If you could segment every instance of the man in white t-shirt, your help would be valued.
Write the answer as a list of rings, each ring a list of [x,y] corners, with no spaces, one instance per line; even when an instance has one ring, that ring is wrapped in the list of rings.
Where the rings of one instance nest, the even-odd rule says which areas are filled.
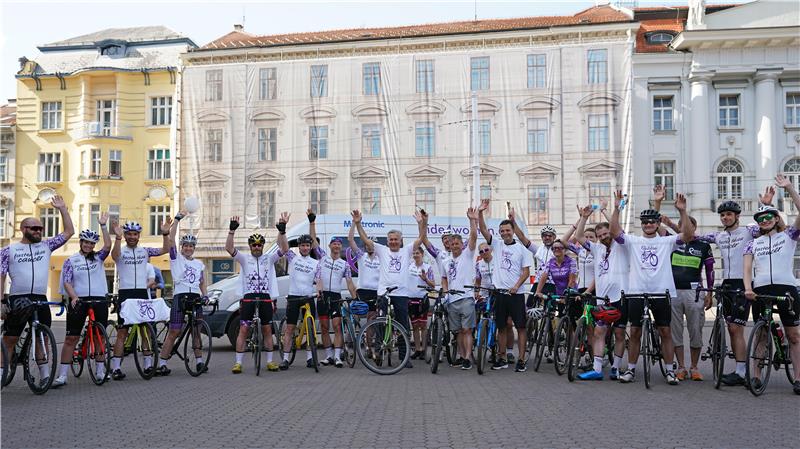
[[[619,205],[623,198],[622,191],[615,191],[615,210],[610,224],[612,237],[620,244],[627,247],[630,271],[628,289],[623,292],[626,297],[628,319],[631,325],[628,353],[628,369],[620,375],[620,381],[624,383],[632,382],[635,377],[635,368],[639,357],[644,300],[640,295],[644,294],[667,295],[667,298],[649,298],[649,307],[654,317],[653,321],[661,336],[661,350],[667,369],[666,381],[671,385],[677,385],[678,381],[673,368],[674,349],[670,327],[671,311],[669,296],[677,293],[673,277],[670,256],[679,237],[684,241],[691,241],[693,237],[691,222],[686,212],[686,198],[681,194],[676,194],[675,206],[681,217],[681,235],[659,236],[661,217],[659,212],[652,209],[644,210],[640,215],[641,226],[643,237],[625,234],[619,222]]]

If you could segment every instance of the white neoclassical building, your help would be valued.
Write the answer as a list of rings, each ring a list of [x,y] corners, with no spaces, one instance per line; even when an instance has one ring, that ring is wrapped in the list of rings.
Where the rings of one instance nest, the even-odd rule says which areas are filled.
[[[374,214],[410,214],[417,205],[437,215],[463,215],[471,196],[470,142],[471,94],[477,92],[479,151],[481,162],[480,195],[494,199],[493,216],[502,215],[507,200],[520,210],[532,231],[547,223],[562,227],[576,220],[575,204],[607,197],[624,181],[624,160],[630,157],[630,94],[631,54],[639,25],[630,11],[601,5],[565,17],[535,17],[388,28],[331,31],[269,36],[252,35],[237,26],[232,32],[184,56],[178,182],[182,197],[195,194],[201,198],[199,255],[211,261],[227,259],[223,247],[229,215],[246,216],[246,227],[272,233],[278,211],[291,210],[296,221],[308,206],[320,213],[343,213],[357,207]]]

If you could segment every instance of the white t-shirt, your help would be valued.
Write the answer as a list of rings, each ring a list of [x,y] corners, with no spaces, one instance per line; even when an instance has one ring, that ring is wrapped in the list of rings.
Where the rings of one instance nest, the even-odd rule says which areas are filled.
[[[662,294],[668,291],[673,297],[676,293],[670,257],[678,239],[679,235],[657,236],[650,238],[623,234],[616,240],[627,248],[630,271],[628,290],[624,292],[631,294],[640,294],[644,293],[657,294]]]
[[[521,244],[515,240],[511,245],[506,245],[501,238],[493,238],[491,244],[493,251],[493,282],[496,289],[509,289],[515,286],[522,274],[522,270],[526,267],[530,268],[533,264],[533,260],[532,253]]]
[[[116,264],[120,290],[135,289],[146,289],[149,278],[154,280],[155,276],[154,268],[152,272],[147,266],[150,257],[161,255],[161,249],[157,248],[139,247],[131,248],[126,245],[120,249],[120,254]]]
[[[744,250],[744,254],[754,255],[753,265],[754,269],[753,286],[758,287],[769,285],[786,285],[795,286],[797,281],[792,272],[795,251],[800,234],[800,230],[790,226],[785,231],[771,235],[763,235],[750,242]]]
[[[101,250],[95,254],[93,259],[89,259],[83,254],[79,252],[66,259],[63,265],[60,278],[60,294],[67,296],[65,285],[70,283],[78,298],[91,297],[104,297],[108,292],[105,269],[103,263],[109,254],[107,250]]]
[[[345,289],[346,285],[345,279],[351,279],[351,271],[349,266],[346,261],[340,258],[334,261],[331,257],[327,255],[326,251],[319,247],[316,248],[321,271],[320,275],[323,287],[323,291],[338,293]]]
[[[408,278],[409,284],[408,286],[410,298],[422,298],[426,296],[428,292],[424,289],[418,287],[425,284],[421,277],[423,274],[426,279],[430,281],[434,281],[434,272],[432,266],[424,261],[420,266],[416,265],[416,263],[412,263],[410,267],[410,274]]]
[[[613,239],[609,248],[601,243],[586,241],[583,248],[588,249],[595,261],[594,266],[595,295],[601,297],[607,297],[610,302],[618,302],[621,298],[621,291],[627,291],[628,281],[630,275],[628,255],[625,246],[620,244]]]
[[[590,251],[578,245],[570,244],[569,248],[577,254],[578,270],[578,288],[581,289],[588,288],[591,284],[595,277],[594,257]]]
[[[380,276],[380,259],[375,253],[371,256],[365,251],[359,249],[351,256],[356,259],[358,263],[357,289],[377,290]]]
[[[262,255],[257,258],[251,254],[242,252],[236,249],[233,258],[240,264],[241,269],[240,274],[242,295],[258,293],[267,294],[272,298],[278,297],[277,285],[274,264],[280,259],[281,255],[279,251],[275,251],[268,255]]]
[[[453,256],[446,262],[443,277],[447,277],[449,289],[464,291],[463,294],[453,295],[449,295],[448,302],[453,302],[460,299],[473,297],[473,291],[465,289],[465,285],[474,285],[475,273],[475,250],[470,250],[467,246],[458,257]]]
[[[201,293],[200,288],[204,281],[204,276],[205,264],[196,259],[188,259],[178,252],[174,246],[170,250],[170,269],[173,279],[174,288],[172,293],[175,295],[185,293]]]
[[[290,279],[290,285],[288,294],[294,296],[313,296],[317,293],[313,283],[320,281],[321,275],[321,266],[317,260],[313,259],[310,255],[306,256],[302,256],[290,250],[285,255],[288,261],[288,272]]]
[[[475,263],[475,279],[479,281],[481,287],[488,288],[492,288],[493,286],[492,277],[493,279],[493,270],[492,263],[488,263],[482,259]],[[484,290],[480,291],[480,296],[488,296],[489,292]]]
[[[380,257],[381,267],[381,271],[379,280],[378,295],[383,295],[388,287],[398,286],[399,287],[390,294],[393,296],[409,296],[410,292],[408,288],[410,272],[410,266],[414,263],[412,257],[413,245],[409,245],[402,247],[397,251],[392,251],[386,246],[374,242],[375,253]]]
[[[550,259],[554,258],[554,254],[550,246],[538,245],[531,241],[527,248],[533,255],[535,267],[536,267],[535,271],[536,283],[543,273]],[[548,277],[546,283],[551,284],[554,282]]]
[[[743,267],[743,256],[745,248],[757,237],[761,234],[757,225],[738,226],[734,231],[721,231],[707,234],[699,237],[700,240],[709,243],[715,243],[720,250],[723,269],[723,279],[743,279],[744,268]]]

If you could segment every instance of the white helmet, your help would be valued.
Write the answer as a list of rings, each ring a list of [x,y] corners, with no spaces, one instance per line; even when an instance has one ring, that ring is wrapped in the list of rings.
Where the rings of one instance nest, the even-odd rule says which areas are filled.
[[[551,226],[547,225],[543,227],[540,232],[540,235],[543,235],[549,233],[555,236],[557,234],[555,228],[554,228]]]
[[[187,244],[196,245],[197,241],[197,237],[191,234],[187,234],[183,236],[182,236],[180,240],[181,245],[182,244]]]
[[[81,231],[79,235],[79,240],[82,240],[87,241],[92,243],[96,243],[98,242],[100,237],[98,233],[90,229],[86,229],[82,231]]]
[[[767,205],[761,204],[758,208],[756,212],[754,213],[753,217],[756,222],[761,215],[771,214],[777,218],[779,215],[778,209],[771,205]]]
[[[135,232],[140,232],[142,231],[142,227],[138,222],[134,221],[129,221],[124,224],[123,224],[122,228],[124,232],[134,231]]]
[[[544,316],[543,309],[540,307],[536,308],[532,308],[527,310],[527,316],[532,319],[537,320],[541,319]]]

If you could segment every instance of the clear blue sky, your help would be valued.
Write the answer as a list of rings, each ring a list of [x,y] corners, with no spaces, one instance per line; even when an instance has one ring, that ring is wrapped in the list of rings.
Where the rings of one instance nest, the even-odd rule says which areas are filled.
[[[0,102],[16,96],[14,75],[19,68],[17,60],[21,55],[35,60],[39,54],[36,46],[112,27],[126,27],[150,25],[164,25],[193,39],[200,46],[231,31],[234,23],[240,23],[245,15],[245,30],[254,34],[272,34],[345,28],[404,25],[472,19],[477,5],[477,18],[492,18],[571,14],[595,4],[594,0],[528,0],[494,1],[418,0],[396,1],[379,0],[365,1],[341,0],[337,1],[307,0],[284,1],[210,2],[181,0],[173,1],[146,0],[134,3],[102,1],[71,2],[26,0],[22,1],[0,0],[1,29],[0,45]],[[640,0],[638,5],[686,5],[688,1],[660,1]],[[718,3],[740,3],[742,0],[725,0]]]

